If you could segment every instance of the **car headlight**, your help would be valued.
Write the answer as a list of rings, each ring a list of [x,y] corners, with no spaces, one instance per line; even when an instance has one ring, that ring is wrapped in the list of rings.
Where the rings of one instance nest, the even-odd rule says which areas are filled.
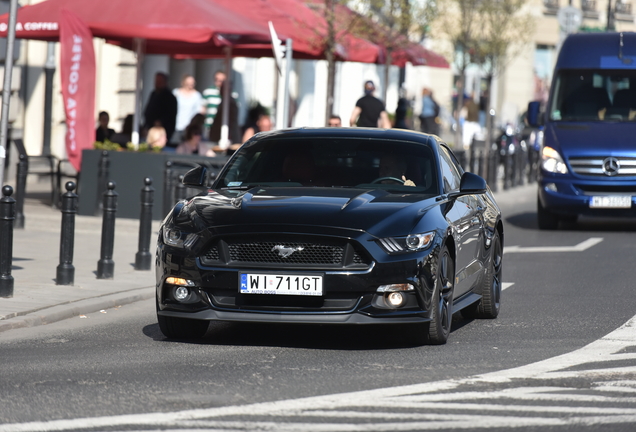
[[[377,240],[377,243],[389,254],[398,254],[421,250],[428,248],[433,241],[436,232],[428,232],[424,233],[412,234],[407,236],[397,237],[388,237]]]
[[[558,152],[554,149],[550,147],[543,147],[541,155],[542,159],[542,167],[546,172],[556,173],[567,174],[568,170],[566,165]]]
[[[163,240],[165,244],[173,247],[180,248],[184,248],[191,249],[196,243],[199,238],[198,234],[184,232],[179,229],[174,227],[168,228],[163,228]]]

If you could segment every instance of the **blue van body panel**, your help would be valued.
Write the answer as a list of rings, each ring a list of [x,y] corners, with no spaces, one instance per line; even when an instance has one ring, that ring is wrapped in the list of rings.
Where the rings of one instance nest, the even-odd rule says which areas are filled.
[[[636,156],[636,122],[610,123],[564,123],[560,123],[550,123],[546,126],[544,138],[550,141],[551,147],[561,152],[566,161],[571,157],[596,156]]]
[[[631,121],[593,120],[562,121],[551,119],[549,109],[546,111],[543,147],[550,147],[559,153],[568,170],[566,174],[549,172],[541,168],[538,177],[538,196],[541,206],[550,213],[563,219],[580,215],[597,216],[636,216],[636,169],[633,174],[625,169],[633,161],[636,165],[636,119]],[[557,78],[560,71],[576,69],[595,70],[636,70],[636,33],[583,33],[570,35],[563,43],[555,68],[548,107],[552,107]],[[599,167],[610,158],[617,160],[624,170],[620,175],[612,176],[603,171],[594,175],[577,172],[571,163],[577,159],[586,160],[595,159],[602,162]],[[631,196],[632,208],[591,208],[590,203],[593,196]]]
[[[561,48],[555,69],[597,69],[636,68],[636,33],[630,32],[622,32],[623,45],[621,50],[621,33],[579,33],[568,35]],[[623,62],[620,57],[622,53]]]

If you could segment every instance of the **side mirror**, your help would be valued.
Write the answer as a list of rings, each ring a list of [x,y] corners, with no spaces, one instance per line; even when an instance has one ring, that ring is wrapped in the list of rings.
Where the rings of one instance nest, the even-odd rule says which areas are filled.
[[[485,180],[481,177],[475,174],[469,172],[465,172],[461,177],[460,186],[460,194],[481,194],[486,192],[487,188],[487,184]]]
[[[184,185],[193,187],[197,188],[207,187],[207,169],[201,165],[188,171],[184,176],[182,182]]]
[[[539,101],[528,102],[527,117],[528,125],[536,128],[541,126],[540,105]]]

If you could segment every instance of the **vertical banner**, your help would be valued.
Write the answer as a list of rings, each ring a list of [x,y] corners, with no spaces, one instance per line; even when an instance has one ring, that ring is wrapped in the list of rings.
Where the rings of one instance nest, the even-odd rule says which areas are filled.
[[[92,34],[89,28],[78,17],[68,10],[63,9],[60,13],[60,42],[61,46],[60,69],[67,129],[66,134],[66,146],[67,156],[72,165],[79,171],[81,162],[81,154],[83,149],[91,149],[95,140],[95,86],[96,68]]]

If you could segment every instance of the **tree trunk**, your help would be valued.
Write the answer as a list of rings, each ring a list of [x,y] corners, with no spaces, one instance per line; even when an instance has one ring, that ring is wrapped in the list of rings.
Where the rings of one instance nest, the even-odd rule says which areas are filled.
[[[460,112],[463,106],[464,102],[464,93],[465,73],[465,69],[461,69],[459,78],[456,86],[457,92],[457,103],[456,108],[454,113],[454,118],[456,122],[455,139],[455,146],[454,146],[456,150],[464,150],[463,144],[463,140],[462,129],[460,122]]]
[[[334,6],[334,0],[325,0],[325,17],[327,24],[326,56],[327,64],[327,80],[326,103],[325,118],[323,123],[325,126],[327,121],[333,113],[335,86],[335,59],[336,41]]]

